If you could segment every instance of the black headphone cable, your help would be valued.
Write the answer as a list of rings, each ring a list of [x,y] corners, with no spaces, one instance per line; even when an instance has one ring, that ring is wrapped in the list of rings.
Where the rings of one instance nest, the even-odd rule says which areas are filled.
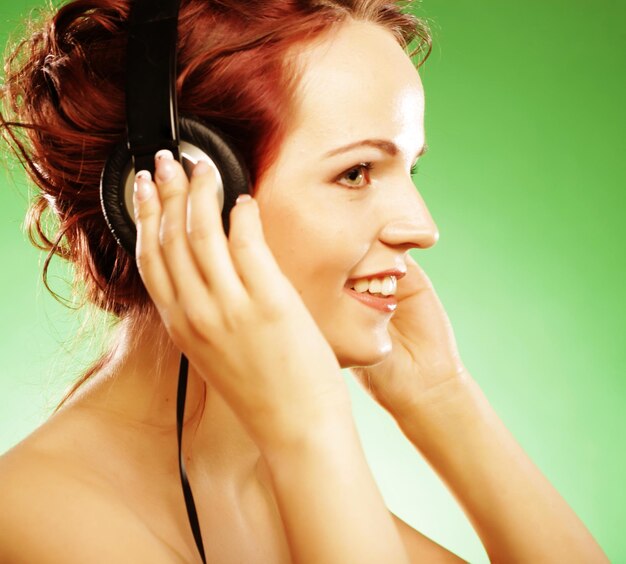
[[[203,564],[206,564],[206,560],[202,537],[192,491],[188,480],[182,453],[182,437],[185,403],[186,397],[188,370],[188,360],[184,354],[181,354],[177,394],[177,430],[178,452],[179,469],[182,487],[189,521],[198,550]]]

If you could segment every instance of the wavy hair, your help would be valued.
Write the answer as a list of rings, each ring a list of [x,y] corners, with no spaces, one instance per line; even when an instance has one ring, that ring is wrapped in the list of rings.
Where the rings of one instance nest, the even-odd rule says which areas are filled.
[[[37,188],[29,209],[26,224],[31,242],[48,253],[43,268],[43,282],[56,299],[62,299],[49,286],[47,274],[51,259],[56,255],[73,263],[75,288],[80,288],[83,299],[119,319],[139,317],[152,307],[139,275],[134,260],[117,245],[104,220],[99,201],[100,174],[111,149],[125,139],[125,50],[128,26],[129,0],[73,0],[56,10],[46,8],[5,58],[0,133]],[[310,41],[350,18],[379,24],[390,31],[404,48],[417,44],[412,54],[421,55],[419,65],[430,55],[431,38],[427,23],[411,14],[407,2],[380,0],[181,0],[178,28],[178,73],[176,87],[180,113],[194,116],[217,126],[240,152],[247,163],[255,186],[276,156],[294,108],[297,74],[288,55],[297,44]],[[107,354],[83,376],[81,382],[106,361]],[[45,221],[48,213],[53,221]]]

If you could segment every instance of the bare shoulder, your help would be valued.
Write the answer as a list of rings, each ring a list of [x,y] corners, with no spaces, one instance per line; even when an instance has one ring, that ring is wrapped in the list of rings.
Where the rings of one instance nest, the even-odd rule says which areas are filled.
[[[10,563],[40,562],[44,564],[62,562],[70,564],[88,562],[180,562],[181,558],[167,549],[139,518],[113,495],[91,482],[79,466],[75,467],[64,457],[57,457],[37,447],[37,441],[26,440],[0,457],[0,561]]]

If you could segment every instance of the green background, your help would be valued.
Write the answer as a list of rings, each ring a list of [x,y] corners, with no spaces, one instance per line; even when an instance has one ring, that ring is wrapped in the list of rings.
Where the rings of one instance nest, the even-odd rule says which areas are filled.
[[[625,387],[626,351],[625,247],[626,179],[625,167],[626,3],[615,0],[502,2],[496,1],[424,0],[418,13],[427,17],[434,33],[434,51],[421,72],[426,91],[426,132],[430,151],[422,161],[416,181],[440,229],[441,239],[434,249],[413,254],[429,274],[451,318],[465,363],[520,444],[581,518],[614,562],[626,562],[626,543],[623,539],[626,463]],[[87,337],[75,344],[81,320],[48,297],[40,282],[40,255],[29,246],[20,228],[28,195],[18,169],[1,177],[0,202],[2,320],[0,324],[0,451],[6,450],[38,425],[56,402],[64,386],[79,373],[92,344]],[[415,527],[472,563],[489,562],[479,539],[451,494],[398,430],[392,419],[356,386],[345,373],[353,393],[355,415],[370,464],[389,507]],[[20,0],[0,7],[0,41],[5,44],[8,33],[37,1]]]

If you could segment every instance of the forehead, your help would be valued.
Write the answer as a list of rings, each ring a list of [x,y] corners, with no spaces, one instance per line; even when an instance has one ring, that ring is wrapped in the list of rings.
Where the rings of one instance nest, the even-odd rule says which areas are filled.
[[[301,80],[298,88],[295,120],[298,132],[309,139],[316,138],[319,143],[338,145],[363,138],[388,138],[400,145],[408,144],[414,149],[423,139],[424,94],[420,78],[410,59],[389,31],[376,24],[350,21],[311,45],[301,55]]]

